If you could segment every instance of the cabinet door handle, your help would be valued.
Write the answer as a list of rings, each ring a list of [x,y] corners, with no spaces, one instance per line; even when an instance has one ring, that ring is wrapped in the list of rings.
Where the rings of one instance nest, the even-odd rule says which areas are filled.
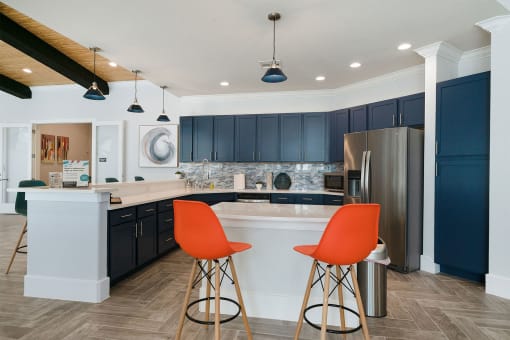
[[[135,238],[138,238],[138,223],[135,223]]]
[[[218,160],[218,153],[216,150],[215,155],[215,160]]]
[[[170,222],[174,219],[170,218],[169,219],[165,219],[164,222]]]
[[[130,214],[122,215],[119,217],[123,219],[124,218],[125,218],[129,217],[133,215],[131,212]]]
[[[192,155],[192,151],[190,151],[190,160],[194,159],[193,158]]]
[[[261,152],[258,152],[258,159],[260,162],[261,158]]]
[[[156,210],[153,208],[149,208],[151,209],[146,209],[145,212],[152,212]]]
[[[143,221],[140,221],[140,226],[141,224],[140,231],[140,235],[142,238],[143,234]]]
[[[173,205],[171,202],[170,204],[166,204],[165,207],[172,207]]]
[[[310,198],[304,197],[306,198],[301,198],[305,201],[311,201],[314,199]]]
[[[171,237],[167,239],[166,238],[165,242],[169,242],[169,241],[173,240],[173,237]]]
[[[399,118],[399,125],[402,126],[402,113],[400,113]]]
[[[395,126],[395,116],[393,113],[392,118],[392,126]]]
[[[254,161],[255,159],[255,151],[253,151],[253,156],[252,157]]]

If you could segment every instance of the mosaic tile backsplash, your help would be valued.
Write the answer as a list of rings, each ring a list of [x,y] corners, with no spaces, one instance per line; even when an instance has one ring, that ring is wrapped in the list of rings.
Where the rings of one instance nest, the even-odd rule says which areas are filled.
[[[322,190],[324,185],[323,176],[324,172],[343,172],[343,163],[330,163],[326,164],[314,163],[213,163],[203,163],[181,163],[178,170],[184,173],[186,178],[199,183],[203,182],[204,187],[209,187],[212,182],[215,188],[229,189],[233,189],[234,175],[244,173],[246,178],[246,189],[254,189],[256,181],[266,182],[266,173],[271,172],[273,175],[273,180],[280,173],[287,173],[291,179],[291,185],[290,190]],[[266,186],[264,183],[264,190]]]

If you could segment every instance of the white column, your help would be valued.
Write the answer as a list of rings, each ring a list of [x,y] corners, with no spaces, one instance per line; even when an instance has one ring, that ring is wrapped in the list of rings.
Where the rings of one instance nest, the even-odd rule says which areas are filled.
[[[508,106],[509,101],[510,67],[510,15],[487,19],[476,24],[491,33],[491,88],[490,131],[490,166],[489,189],[489,272],[486,276],[486,292],[510,299],[510,257],[509,253],[510,227],[508,208],[508,195],[510,191],[510,180],[509,175],[510,161],[508,128],[510,124],[510,116]]]
[[[458,65],[462,52],[450,44],[443,42],[438,42],[433,44],[416,49],[415,52],[425,58],[425,106],[424,151],[424,186],[423,229],[423,253],[420,260],[420,269],[428,272],[435,273],[439,272],[439,265],[434,262],[434,216],[435,194],[435,161],[436,127],[436,83],[457,77],[458,73]]]
[[[100,192],[96,190],[78,189],[26,189],[26,196],[28,203],[28,232],[27,236],[28,246],[27,271],[24,282],[24,296],[87,302],[100,302],[109,297],[109,278],[107,274],[107,212],[109,201],[109,192]]]

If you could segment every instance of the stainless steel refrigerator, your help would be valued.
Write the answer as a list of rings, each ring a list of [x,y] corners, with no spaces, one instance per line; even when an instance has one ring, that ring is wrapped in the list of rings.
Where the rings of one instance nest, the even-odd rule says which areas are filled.
[[[423,188],[423,131],[405,127],[399,127],[344,134],[344,204],[359,203],[380,203],[381,211],[379,230],[379,237],[386,243],[391,261],[390,268],[403,272],[407,272],[419,269],[422,246]]]

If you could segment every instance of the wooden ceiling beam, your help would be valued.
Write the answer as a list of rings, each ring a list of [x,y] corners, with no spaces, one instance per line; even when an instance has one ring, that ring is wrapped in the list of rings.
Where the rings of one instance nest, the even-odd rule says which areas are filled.
[[[32,33],[21,26],[0,12],[0,40],[1,40],[52,69],[85,88],[89,88],[94,78],[94,74],[87,69],[70,58]],[[105,95],[109,94],[109,87],[107,82],[96,75],[95,79],[99,88]]]
[[[12,95],[13,95],[22,99],[28,99],[32,98],[32,94],[31,89],[27,86],[10,78],[0,74],[0,90]]]

